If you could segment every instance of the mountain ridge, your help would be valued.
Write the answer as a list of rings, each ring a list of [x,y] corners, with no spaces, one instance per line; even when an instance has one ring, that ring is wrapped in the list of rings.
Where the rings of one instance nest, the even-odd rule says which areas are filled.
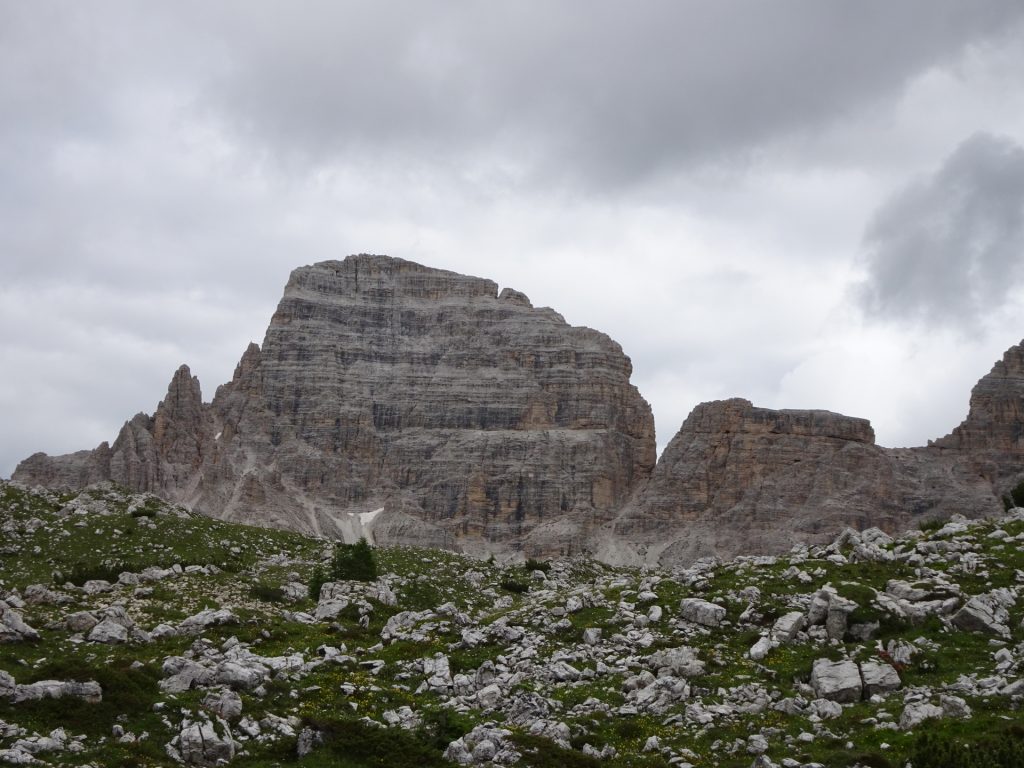
[[[590,553],[614,563],[685,562],[700,556],[782,551],[794,542],[815,543],[846,527],[881,527],[891,532],[934,517],[989,515],[1002,509],[1001,496],[1024,471],[1024,344],[1012,347],[972,391],[969,416],[948,435],[919,448],[891,449],[876,446],[870,421],[827,411],[770,410],[738,398],[699,404],[656,462],[651,409],[631,381],[632,365],[618,344],[600,331],[570,326],[551,308],[534,308],[525,294],[489,281],[389,257],[364,254],[294,269],[261,346],[251,342],[229,380],[204,404],[199,382],[183,364],[153,415],[139,414],[126,422],[114,443],[56,458],[37,453],[19,464],[12,479],[36,486],[78,488],[106,480],[158,495],[211,516],[343,538],[357,528],[382,543],[436,546],[478,554],[533,556]],[[365,530],[359,515],[383,510]]]

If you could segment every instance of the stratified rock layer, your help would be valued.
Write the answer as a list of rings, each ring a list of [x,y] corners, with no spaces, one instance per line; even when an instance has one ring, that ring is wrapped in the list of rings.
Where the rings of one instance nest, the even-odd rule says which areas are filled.
[[[211,405],[203,406],[198,383],[184,366],[176,373],[166,397],[152,417],[140,414],[125,425],[114,445],[55,459],[38,453],[19,465],[14,477],[29,484],[78,486],[109,478],[132,489],[152,491],[217,517],[334,535],[351,526],[348,515],[385,510],[373,524],[377,541],[441,544],[473,550],[528,547],[529,554],[554,554],[571,548],[594,526],[609,520],[654,468],[654,421],[648,405],[630,383],[631,363],[614,341],[598,331],[570,326],[552,309],[533,307],[524,295],[491,282],[386,257],[362,255],[294,270],[261,347],[250,345],[230,382],[219,388]],[[560,536],[528,537],[534,527],[559,521]]]
[[[970,454],[979,472],[1000,485],[1016,478],[1024,469],[1024,342],[1007,350],[1001,361],[996,362],[991,372],[980,380],[972,390],[968,416],[951,434],[932,443],[938,447],[958,450]]]
[[[260,347],[252,343],[210,404],[203,404],[198,380],[182,365],[153,416],[139,414],[124,425],[114,444],[57,458],[38,453],[20,464],[13,478],[32,485],[78,488],[108,478],[137,491],[150,491],[213,516],[351,539],[364,534],[373,541],[538,556],[589,551],[612,562],[687,562],[702,556],[785,551],[794,544],[826,541],[845,526],[897,532],[927,519],[999,512],[1004,492],[1024,473],[1024,344],[1012,347],[972,391],[969,416],[953,433],[923,448],[889,449],[876,446],[869,421],[824,411],[768,410],[740,398],[702,404],[693,410],[654,468],[654,428],[649,406],[630,383],[631,363],[616,343],[596,330],[571,327],[552,309],[532,307],[525,295],[484,280],[381,256],[360,255],[295,270]]]
[[[768,410],[741,399],[704,403],[695,408],[662,455],[653,474],[595,545],[605,559],[622,562],[652,561],[687,562],[703,556],[729,557],[750,552],[776,553],[788,550],[794,544],[823,542],[845,527],[860,529],[876,526],[893,533],[928,520],[958,513],[973,517],[1000,512],[1002,485],[997,472],[984,472],[984,466],[1024,467],[1007,436],[1015,431],[1003,422],[1015,413],[1008,402],[1021,397],[1003,384],[983,381],[974,390],[987,393],[984,403],[1000,403],[993,418],[990,407],[964,424],[982,424],[970,433],[977,444],[956,448],[885,449],[876,445],[869,421],[824,411]],[[1017,347],[1008,356],[1020,355]]]

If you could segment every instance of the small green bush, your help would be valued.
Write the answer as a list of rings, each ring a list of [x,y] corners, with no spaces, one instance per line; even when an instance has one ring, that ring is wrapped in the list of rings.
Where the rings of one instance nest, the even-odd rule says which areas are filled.
[[[472,730],[473,724],[471,720],[464,715],[446,708],[441,708],[437,710],[427,710],[422,712],[422,723],[419,729],[418,734],[421,738],[442,753],[452,741],[456,740]]]
[[[1022,481],[1003,496],[1004,506],[1007,511],[1014,507],[1024,507],[1024,481]]]
[[[524,764],[536,768],[600,768],[603,764],[601,760],[571,749],[566,749],[545,738],[521,733],[514,733],[512,740],[524,755]]]
[[[373,581],[377,579],[377,563],[372,549],[364,537],[357,542],[350,545],[340,543],[336,545],[330,568],[331,577],[336,580]]]
[[[282,603],[286,601],[285,595],[283,589],[279,586],[270,585],[262,582],[259,582],[252,585],[249,593],[252,598],[267,602]]]
[[[520,594],[528,592],[529,588],[529,583],[524,582],[509,578],[500,581],[500,586],[504,591]]]
[[[119,575],[124,571],[136,572],[141,571],[145,567],[132,563],[123,561],[91,563],[86,563],[79,561],[72,566],[70,570],[59,572],[60,576],[64,578],[64,582],[70,582],[78,586],[84,585],[86,581],[97,580],[104,580],[110,582],[117,582]]]
[[[430,734],[429,727],[415,732],[408,732],[398,728],[377,728],[358,720],[339,720],[327,721],[311,719],[306,723],[322,734],[324,744],[304,760],[313,764],[326,764],[348,768],[448,768],[451,764],[444,760],[440,742],[443,737],[442,732],[455,732],[462,728],[453,721],[446,721],[443,728]],[[322,762],[326,756],[327,762]]]
[[[319,601],[320,592],[323,584],[330,580],[326,571],[321,565],[314,568],[309,580],[308,589],[308,595],[311,600],[315,601]]]
[[[102,700],[96,704],[73,698],[45,699],[12,705],[0,699],[0,719],[10,720],[13,715],[30,719],[46,729],[52,729],[73,723],[76,732],[83,732],[93,736],[107,736],[118,716],[128,712],[148,712],[160,697],[158,685],[159,671],[152,667],[132,668],[128,661],[120,660],[110,664],[88,664],[79,659],[66,658],[48,661],[29,671],[23,678],[26,683],[52,679],[98,682],[102,689]],[[16,705],[17,713],[12,711]]]
[[[1019,733],[1011,728],[999,733],[989,735],[975,741],[965,742],[939,730],[924,731],[914,743],[911,760],[913,768],[1024,768],[1024,741]]]
[[[550,562],[537,560],[533,558],[528,558],[523,565],[524,570],[528,573],[538,570],[547,573],[550,571],[551,566]]]

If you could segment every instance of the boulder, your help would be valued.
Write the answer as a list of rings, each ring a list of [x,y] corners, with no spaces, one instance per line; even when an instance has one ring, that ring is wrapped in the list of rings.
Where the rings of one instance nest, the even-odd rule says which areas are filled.
[[[109,644],[118,644],[127,643],[129,638],[129,630],[125,625],[112,618],[108,617],[96,624],[88,634],[88,641]]]
[[[232,761],[235,755],[235,743],[231,736],[230,729],[223,720],[218,721],[192,722],[185,720],[178,737],[178,748],[182,758],[187,764],[197,766],[215,766]]]
[[[796,637],[797,633],[804,627],[805,619],[804,614],[799,611],[794,611],[785,614],[777,619],[773,625],[772,630],[772,635],[779,643],[786,644],[792,642]]]
[[[99,622],[95,615],[88,611],[79,611],[65,616],[65,625],[68,630],[74,632],[87,632],[94,628]]]
[[[864,688],[864,694],[869,697],[876,694],[882,694],[900,689],[901,681],[897,670],[889,664],[879,661],[867,661],[860,664],[860,670]]]
[[[6,602],[0,600],[0,643],[39,640],[39,634],[36,630],[24,622],[22,615],[9,606]]]
[[[240,718],[243,708],[243,703],[239,695],[231,689],[227,689],[210,693],[205,696],[202,703],[205,708],[219,717],[226,721],[232,721]]]
[[[100,684],[94,681],[83,682],[73,681],[46,680],[24,685],[17,685],[11,700],[16,704],[28,701],[36,701],[44,699],[79,698],[88,703],[99,703],[102,698],[102,690]]]
[[[226,661],[217,665],[213,675],[213,679],[215,683],[228,686],[233,689],[249,691],[253,690],[263,683],[268,675],[266,669],[256,665],[248,665],[233,661]]]
[[[907,704],[902,713],[899,722],[900,729],[905,730],[911,730],[927,720],[941,718],[945,715],[942,707],[931,704],[927,702],[920,702]]]
[[[238,624],[240,619],[228,609],[206,609],[185,619],[177,625],[177,629],[180,634],[191,635],[198,635],[211,626],[218,626],[226,624]]]
[[[847,660],[833,661],[826,659],[819,659],[814,662],[812,669],[811,684],[817,697],[841,703],[851,703],[859,701],[862,696],[862,682],[859,668],[855,662]]]
[[[953,623],[959,628],[966,631],[994,634],[1008,637],[1010,633],[1008,625],[1009,615],[1005,607],[996,599],[989,595],[979,595],[970,599],[953,617]]]
[[[727,612],[725,607],[710,602],[699,598],[683,598],[680,603],[680,614],[683,619],[708,627],[719,627]]]
[[[699,660],[695,649],[685,646],[679,646],[674,648],[662,649],[645,658],[647,666],[656,670],[659,675],[670,675],[688,678],[697,677],[705,673],[705,663]]]

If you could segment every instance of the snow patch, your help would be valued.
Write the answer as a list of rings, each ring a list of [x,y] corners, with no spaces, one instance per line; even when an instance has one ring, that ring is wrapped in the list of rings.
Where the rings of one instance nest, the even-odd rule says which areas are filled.
[[[384,511],[383,507],[369,512],[362,513],[358,513],[361,525],[366,526],[370,524],[380,513]]]
[[[374,520],[385,509],[382,507],[368,512],[348,512],[332,513],[328,515],[333,519],[344,542],[351,544],[362,538],[366,539],[368,543],[374,544],[373,529],[372,524]]]

